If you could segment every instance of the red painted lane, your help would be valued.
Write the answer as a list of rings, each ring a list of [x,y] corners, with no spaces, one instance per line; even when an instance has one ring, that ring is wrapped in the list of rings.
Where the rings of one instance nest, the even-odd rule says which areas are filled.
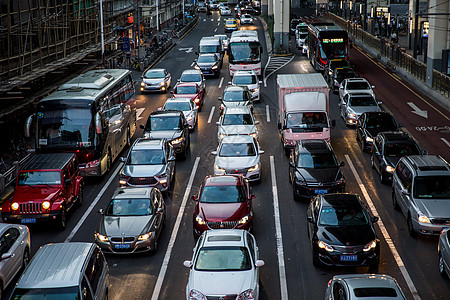
[[[420,144],[422,148],[432,154],[439,154],[450,163],[450,145],[447,145],[441,138],[446,139],[450,144],[450,113],[445,109],[404,80],[394,76],[392,72],[384,68],[377,64],[374,58],[369,59],[366,54],[358,47],[354,47],[351,51],[350,57],[356,72],[362,77],[366,78],[370,83],[376,87],[374,91],[378,100],[383,102],[383,106],[387,108],[403,126]],[[413,109],[406,102],[413,102],[420,110],[426,110],[428,114],[428,119],[411,112]]]

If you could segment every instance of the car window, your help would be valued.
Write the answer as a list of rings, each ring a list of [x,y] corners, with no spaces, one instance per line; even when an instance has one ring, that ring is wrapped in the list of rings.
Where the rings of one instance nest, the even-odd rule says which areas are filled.
[[[385,298],[393,297],[397,297],[398,295],[395,289],[394,288],[382,287],[366,287],[362,288],[357,288],[353,289],[353,291],[356,297],[360,297],[363,298],[368,297],[372,297],[376,298],[378,297],[382,298],[387,297]]]
[[[450,199],[450,176],[418,176],[414,178],[413,193],[414,198],[429,199]]]
[[[158,71],[152,70],[150,70],[144,74],[144,78],[149,79],[156,79],[165,77],[165,74],[163,70],[156,70]]]
[[[83,275],[82,284],[81,282],[82,299],[85,300],[92,300],[93,298],[91,290],[87,281],[85,277]]]
[[[378,136],[375,138],[374,145],[377,151],[381,151],[382,147],[382,141],[383,141],[381,137],[382,136]]]
[[[29,171],[27,172],[20,172],[18,176],[18,186],[33,185],[61,185],[61,173],[57,171]]]
[[[346,85],[347,90],[370,90],[371,88],[371,87],[367,82],[363,81],[351,81],[347,82],[347,87]]]
[[[189,111],[191,110],[191,106],[189,102],[183,102],[171,101],[167,101],[164,106],[164,109],[167,110],[176,110],[185,111]]]
[[[130,153],[127,160],[126,164],[129,165],[158,165],[165,164],[165,160],[164,153],[162,149],[151,149],[135,150],[133,149]]]
[[[358,106],[377,106],[377,103],[373,97],[369,96],[354,96],[350,98],[349,103],[350,105],[355,107]]]
[[[224,186],[206,186],[203,190],[200,197],[200,203],[238,203],[246,201],[246,197],[244,189],[241,185],[230,185]]]
[[[152,208],[152,204],[149,199],[143,198],[145,199],[115,199],[111,201],[106,209],[105,216],[114,216],[118,217],[123,216],[143,216],[152,214],[153,209]]]
[[[365,211],[359,206],[343,207],[339,207],[323,206],[320,211],[319,220],[319,225],[326,226],[348,226],[369,225],[369,219]]]
[[[20,231],[16,228],[13,227],[13,228],[8,229],[5,233],[10,245],[11,245],[11,248],[20,236]]]
[[[247,242],[250,254],[252,258],[253,262],[254,263],[255,263],[257,258],[255,256],[255,248],[254,241],[251,235],[247,232],[246,234],[247,238]]]
[[[238,75],[240,76],[235,76],[233,79],[233,83],[237,85],[242,84],[242,85],[251,84],[255,84],[258,82],[256,76],[250,75]]]
[[[237,157],[252,156],[256,156],[256,150],[253,143],[222,143],[219,153],[219,156],[226,157]]]
[[[160,194],[155,190],[153,190],[152,193],[152,201],[154,210],[156,213],[156,211],[161,205],[161,201]]]
[[[202,80],[201,76],[200,74],[190,73],[183,73],[181,76],[181,81],[184,82],[198,82]]]
[[[318,218],[319,213],[320,209],[320,201],[319,203],[318,198],[315,198],[313,203],[313,214],[314,220],[317,220]]]
[[[338,300],[344,300],[348,299],[346,297],[345,287],[344,289],[343,285],[338,282],[335,282],[333,285],[333,292],[332,290],[333,295],[333,299]]]
[[[197,87],[195,86],[177,86],[175,90],[175,94],[197,94]]]
[[[200,249],[197,258],[194,268],[199,271],[241,271],[250,270],[252,267],[251,259],[246,247],[204,247]]]
[[[222,125],[253,125],[253,120],[250,114],[225,114],[223,117]]]
[[[332,153],[300,153],[297,157],[297,167],[301,168],[312,169],[323,169],[337,167],[338,165],[335,155]]]
[[[146,125],[146,130],[155,131],[165,131],[180,130],[182,127],[181,121],[179,116],[150,116]]]
[[[399,143],[396,142],[392,143],[386,143],[384,153],[385,151],[385,156],[390,157],[400,157],[412,155],[417,155],[421,154],[421,152],[417,144],[413,143]]]
[[[0,238],[0,256],[6,253],[8,253],[12,245],[11,243],[10,245],[10,240],[9,236],[10,234],[8,229]]]
[[[379,116],[374,118],[372,117],[368,117],[367,116],[365,126],[366,124],[366,128],[371,129],[376,129],[380,131],[395,131],[397,128],[397,124],[393,118],[389,116]]]
[[[239,91],[226,91],[223,96],[223,101],[227,102],[238,101],[245,101],[249,100],[249,98],[246,91],[242,90],[237,90]]]
[[[399,162],[396,169],[396,173],[398,178],[399,178],[400,182],[405,189],[409,192],[411,191],[412,178],[412,174],[408,167],[402,162]]]
[[[104,262],[105,260],[102,253],[101,252],[96,246],[89,260],[88,264],[86,268],[85,274],[92,288],[94,294],[97,294],[97,290],[99,287],[99,281],[103,272],[104,266]]]

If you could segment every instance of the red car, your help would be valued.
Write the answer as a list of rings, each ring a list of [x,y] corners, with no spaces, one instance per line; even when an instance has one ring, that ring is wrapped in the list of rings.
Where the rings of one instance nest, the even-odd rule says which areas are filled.
[[[198,111],[200,111],[203,104],[204,92],[202,89],[200,89],[196,83],[178,83],[174,88],[174,89],[171,93],[173,94],[172,98],[188,98],[192,99],[197,106],[198,107]]]
[[[253,222],[252,200],[256,197],[251,192],[248,180],[241,175],[212,175],[206,177],[200,187],[197,195],[193,195],[192,199],[196,202],[193,217],[193,234],[196,239],[206,230],[211,229],[240,229],[251,230]]]

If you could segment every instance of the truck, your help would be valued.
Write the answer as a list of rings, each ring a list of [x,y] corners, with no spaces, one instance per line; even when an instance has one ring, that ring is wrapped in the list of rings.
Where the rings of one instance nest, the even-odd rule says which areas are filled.
[[[297,141],[308,139],[321,139],[330,142],[330,128],[335,126],[335,120],[330,122],[329,115],[329,89],[327,84],[320,73],[311,73],[309,74],[283,74],[277,76],[277,90],[279,106],[278,109],[278,127],[282,143],[286,154],[288,155],[294,147]]]

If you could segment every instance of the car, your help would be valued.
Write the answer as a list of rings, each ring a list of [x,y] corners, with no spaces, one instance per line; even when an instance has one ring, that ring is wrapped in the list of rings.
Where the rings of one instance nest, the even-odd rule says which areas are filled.
[[[198,2],[198,5],[197,10],[199,13],[202,12],[206,12],[207,10],[206,3],[204,2]]]
[[[209,4],[210,11],[211,10],[218,10],[219,8],[219,3],[216,1],[211,1]]]
[[[365,112],[360,115],[357,120],[356,125],[356,141],[360,144],[360,148],[364,151],[371,149],[375,136],[379,133],[385,131],[398,131],[401,129],[401,125],[397,122],[393,116],[387,112],[381,111],[375,111],[370,112]]]
[[[241,25],[248,24],[252,24],[253,22],[253,17],[249,14],[242,14],[240,17],[240,23]]]
[[[307,24],[302,22],[302,23],[296,25],[295,33],[297,49],[301,50],[302,54],[305,55],[307,54],[308,45],[307,44],[308,30],[308,26]]]
[[[171,74],[165,69],[159,68],[157,69],[150,69],[143,73],[141,77],[142,80],[140,84],[140,88],[141,92],[156,91],[167,92],[171,85]]]
[[[173,148],[176,156],[182,159],[185,159],[190,146],[189,125],[184,116],[184,113],[180,111],[173,111],[165,110],[163,111],[155,111],[150,114],[145,125],[141,123],[140,128],[144,130],[143,137],[146,138],[161,139],[165,138]]]
[[[343,98],[339,103],[340,113],[341,117],[345,122],[347,126],[353,126],[357,124],[357,121],[360,115],[365,112],[380,112],[381,110],[380,106],[383,102],[377,102],[375,98],[371,94],[363,93],[352,93],[350,94],[346,94]]]
[[[77,157],[74,153],[40,153],[35,155],[22,166],[17,175],[15,192],[12,198],[4,201],[2,205],[2,209],[1,213],[3,222],[8,223],[34,224],[41,223],[48,223],[53,224],[61,230],[65,230],[67,219],[67,213],[83,205],[84,180],[80,173]]]
[[[392,192],[392,198],[394,209],[400,210],[406,218],[408,232],[410,236],[415,237],[419,234],[424,235],[439,235],[442,230],[450,226],[450,165],[442,157],[435,155],[412,155],[402,157],[397,164],[393,175]]]
[[[159,189],[143,187],[139,188],[127,187],[117,188],[105,209],[98,210],[101,217],[99,225],[94,235],[96,244],[106,253],[121,254],[125,254],[147,252],[155,253],[157,250],[157,243],[166,219],[166,215],[164,199]]]
[[[420,147],[415,140],[406,133],[398,131],[394,132],[389,131],[387,132],[381,132],[377,134],[372,145],[371,156],[371,167],[379,174],[381,183],[391,182],[395,167],[401,157],[409,155],[420,155],[426,153]]]
[[[376,234],[373,223],[378,222],[378,217],[371,217],[367,209],[357,194],[338,193],[334,194],[320,194],[313,198],[308,207],[307,214],[307,219],[308,235],[312,249],[312,257],[313,265],[318,266],[339,266],[343,267],[358,266],[369,266],[369,271],[373,272],[377,270],[380,257],[380,242]]]
[[[221,38],[224,51],[227,51],[228,49],[229,39],[227,35],[225,34],[217,34],[215,35],[214,36],[214,37],[218,37]]]
[[[373,90],[375,86],[370,85],[368,81],[366,79],[357,77],[359,78],[350,78],[344,79],[341,83],[339,87],[339,97],[341,101],[344,97],[344,96],[350,93],[363,93],[372,95],[373,98],[376,98]]]
[[[218,98],[221,103],[220,109],[223,110],[224,107],[246,106],[253,110],[253,104],[252,97],[250,91],[247,86],[226,86],[223,93],[223,96]]]
[[[253,219],[252,200],[256,199],[252,192],[248,180],[241,175],[210,175],[204,179],[196,195],[192,195],[192,200],[195,201],[195,207],[193,215],[193,234],[196,239],[205,231],[211,229],[240,229],[251,230],[253,225]]]
[[[224,137],[230,135],[250,135],[256,138],[258,137],[258,131],[256,125],[258,125],[260,121],[255,121],[253,114],[248,107],[242,106],[244,107],[225,107],[224,111],[219,120],[216,124],[218,125],[218,140],[220,140]]]
[[[203,74],[201,70],[192,69],[188,69],[183,71],[179,79],[178,78],[178,83],[196,83],[200,89],[200,90],[203,94],[203,97],[206,91],[206,81]]]
[[[332,74],[325,78],[328,78],[327,82],[331,89],[333,93],[337,93],[339,89],[339,87],[343,80],[347,79],[348,78],[353,78],[357,77],[357,75],[355,71],[351,68],[335,68],[332,73]]]
[[[301,23],[302,23],[304,22],[300,19],[291,19],[290,24],[290,35],[294,35],[296,31],[297,25]]]
[[[168,191],[172,185],[175,174],[175,159],[173,147],[168,143],[166,139],[150,139],[138,138],[133,144],[126,158],[120,157],[124,163],[119,173],[119,183],[121,186],[142,187],[156,187],[162,191]]]
[[[20,271],[25,269],[29,262],[31,249],[30,242],[30,233],[28,227],[24,225],[14,224],[0,223],[0,295],[0,299],[3,299],[3,291],[12,283],[14,278]]]
[[[442,277],[447,278],[449,278],[450,274],[450,228],[447,228],[443,230],[442,231],[439,238],[438,247],[438,265],[439,271]]]
[[[260,84],[263,82],[259,80],[259,79],[254,70],[239,70],[234,72],[234,76],[232,77],[232,81],[229,82],[230,85],[237,86],[247,86],[251,94],[253,102],[254,101],[259,101],[260,99]]]
[[[177,83],[173,90],[174,91],[171,91],[173,99],[174,98],[189,98],[197,105],[198,109],[200,112],[203,105],[204,97],[204,89],[203,92],[195,82],[191,82],[189,83]]]
[[[255,138],[249,135],[232,135],[221,138],[217,150],[211,153],[216,156],[214,166],[214,175],[235,174],[241,174],[250,181],[260,181],[261,177],[261,165],[260,156],[265,152],[260,149],[259,144]]]
[[[218,230],[209,230],[204,232],[197,242],[193,252],[192,260],[184,261],[183,265],[189,268],[189,279],[186,288],[186,300],[197,299],[259,299],[259,267],[264,266],[264,261],[259,259],[259,253],[255,238],[252,234],[245,230],[233,229],[220,229]]]
[[[231,16],[232,14],[232,12],[230,8],[226,6],[224,6],[220,8],[220,15],[223,16]]]
[[[236,19],[232,18],[229,18],[225,20],[224,27],[225,32],[230,32],[238,30],[238,24]]]
[[[208,76],[219,77],[222,64],[222,62],[219,56],[213,53],[200,53],[198,57],[195,61],[194,69],[201,70],[201,72],[206,76]]]
[[[194,102],[189,98],[169,98],[166,102],[163,107],[163,110],[177,110],[182,111],[188,124],[189,124],[189,128],[190,130],[194,130],[198,120],[198,108]]]
[[[394,278],[388,275],[376,274],[346,274],[342,275],[336,275],[328,282],[325,299],[328,300],[343,300],[372,299],[399,300],[405,300],[407,299],[397,282]]]
[[[301,140],[296,143],[295,147],[291,153],[289,163],[289,180],[293,188],[293,194],[294,200],[301,198],[309,200],[318,194],[345,192],[345,178],[340,168],[346,164],[343,162],[338,162],[333,150],[328,142],[324,140]]]
[[[348,68],[352,69],[352,66],[348,60],[344,59],[329,59],[326,64],[324,68],[324,72],[323,75],[326,81],[330,83],[330,78],[334,76],[333,75],[336,69],[341,68]],[[357,76],[353,77],[356,78]]]

